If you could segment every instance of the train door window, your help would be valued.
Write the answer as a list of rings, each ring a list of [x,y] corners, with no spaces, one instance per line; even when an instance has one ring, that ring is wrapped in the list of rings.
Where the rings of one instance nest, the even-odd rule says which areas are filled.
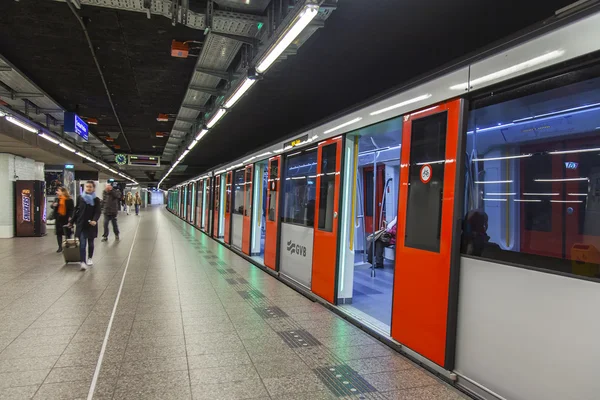
[[[469,118],[467,136],[466,205],[461,247],[461,251],[467,255],[600,280],[600,112],[600,86],[599,67],[590,67],[537,82],[475,100]]]
[[[321,163],[321,177],[319,191],[319,215],[318,228],[321,230],[331,232],[333,230],[335,178],[338,173],[336,171],[336,164],[337,144],[335,143],[323,147]]]
[[[283,178],[282,205],[281,218],[279,264],[281,273],[310,289],[312,278],[312,265],[314,230],[314,221],[316,194],[317,148],[306,151],[301,151],[291,154],[286,158]]]
[[[274,158],[270,163],[268,182],[268,194],[269,198],[268,205],[269,203],[268,217],[269,221],[275,221],[276,216],[277,196],[277,189],[279,184],[279,180],[278,176],[279,172],[278,170],[279,160]]]
[[[439,252],[440,242],[443,190],[443,181],[445,165],[447,113],[443,112],[428,117],[416,119],[412,124],[408,193],[405,243],[406,247]]]
[[[254,198],[252,210],[252,215],[251,256],[260,262],[264,264],[264,255],[266,231],[267,205],[268,173],[267,162],[257,162],[254,167],[254,175],[253,196]]]
[[[396,222],[398,199],[400,156],[400,146],[402,138],[402,116],[348,134],[346,140],[342,202],[342,225],[338,291],[338,302],[346,312],[387,334],[390,332],[394,271]]]
[[[244,185],[244,193],[245,197],[244,204],[244,211],[243,216],[250,216],[252,211],[252,168],[246,168],[245,172]]]

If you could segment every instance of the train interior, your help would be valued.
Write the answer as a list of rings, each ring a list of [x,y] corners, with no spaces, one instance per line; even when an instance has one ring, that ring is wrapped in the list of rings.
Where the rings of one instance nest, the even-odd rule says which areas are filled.
[[[266,229],[266,218],[268,178],[268,161],[264,161],[255,163],[254,168],[254,183],[253,188],[254,194],[254,206],[252,209],[252,215],[251,252],[251,256],[257,261],[264,265],[264,256]]]
[[[399,167],[400,163],[400,147],[402,135],[402,118],[400,117],[371,126],[349,134],[347,152],[352,153],[345,173],[350,179],[348,187],[352,194],[346,198],[352,203],[343,205],[354,212],[344,215],[350,236],[347,240],[351,245],[345,256],[341,257],[343,280],[347,281],[345,292],[338,300],[349,312],[389,335],[390,329],[395,259],[395,228],[398,206]],[[391,235],[388,239],[378,237],[377,232],[383,230]]]
[[[470,254],[594,277],[600,277],[600,77],[563,86],[559,82],[551,89],[473,110],[470,115],[467,137],[466,212],[462,251]]]

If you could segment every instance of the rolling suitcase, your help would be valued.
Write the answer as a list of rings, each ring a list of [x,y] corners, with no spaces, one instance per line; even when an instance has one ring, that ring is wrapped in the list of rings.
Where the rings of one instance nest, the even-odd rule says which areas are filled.
[[[68,226],[64,226],[63,231],[65,239],[63,241],[63,254],[65,263],[69,263],[80,262],[80,245],[79,240],[75,238],[71,238],[71,230]]]

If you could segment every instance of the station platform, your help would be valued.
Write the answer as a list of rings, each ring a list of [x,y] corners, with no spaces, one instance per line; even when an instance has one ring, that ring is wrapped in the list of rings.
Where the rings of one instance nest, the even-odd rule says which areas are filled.
[[[162,207],[148,207],[139,217],[120,214],[121,242],[115,242],[112,232],[107,243],[96,240],[95,266],[82,273],[78,264],[64,265],[62,254],[56,254],[56,240],[52,230],[43,238],[19,238],[0,240],[0,399],[264,399],[289,400],[354,399],[453,400],[467,398],[462,394],[322,306],[308,299],[172,215]]]

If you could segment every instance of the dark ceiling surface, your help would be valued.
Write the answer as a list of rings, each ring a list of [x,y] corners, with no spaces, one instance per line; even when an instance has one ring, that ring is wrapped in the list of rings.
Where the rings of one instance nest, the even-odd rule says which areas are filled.
[[[212,167],[234,159],[381,93],[551,16],[555,10],[570,4],[572,0],[493,1],[489,0],[379,0],[357,1],[341,0],[327,23],[300,48],[297,55],[275,65],[266,75],[198,145],[185,159],[185,172],[173,174],[162,186],[168,187]],[[85,6],[79,12],[84,17],[124,129],[133,153],[160,154],[167,139],[155,139],[155,131],[171,131],[172,123],[156,122],[157,113],[176,114],[184,96],[196,59],[179,59],[170,57],[171,39],[203,41],[203,33],[180,25],[173,27],[169,19],[155,15],[149,21],[144,14]],[[3,1],[0,16],[0,53],[4,56],[64,107],[85,116],[98,118],[100,124],[95,128],[99,136],[119,130],[80,26],[65,3],[46,0]],[[123,137],[115,141],[126,153],[128,149]],[[202,1],[195,1],[191,8],[202,10]]]
[[[133,153],[150,154],[161,154],[167,139],[156,139],[155,131],[171,131],[172,122],[156,122],[159,113],[177,113],[188,84],[196,58],[183,59],[170,57],[171,40],[203,40],[204,33],[181,25],[173,26],[168,18],[157,16],[147,20],[146,14],[85,6],[79,12],[85,22],[124,131]],[[80,25],[66,3],[46,0],[22,0],[18,2],[5,0],[0,17],[0,53],[66,109],[87,117],[98,118],[99,124],[91,130],[103,139],[109,132],[120,131]],[[131,151],[120,134],[115,141],[125,153]]]

